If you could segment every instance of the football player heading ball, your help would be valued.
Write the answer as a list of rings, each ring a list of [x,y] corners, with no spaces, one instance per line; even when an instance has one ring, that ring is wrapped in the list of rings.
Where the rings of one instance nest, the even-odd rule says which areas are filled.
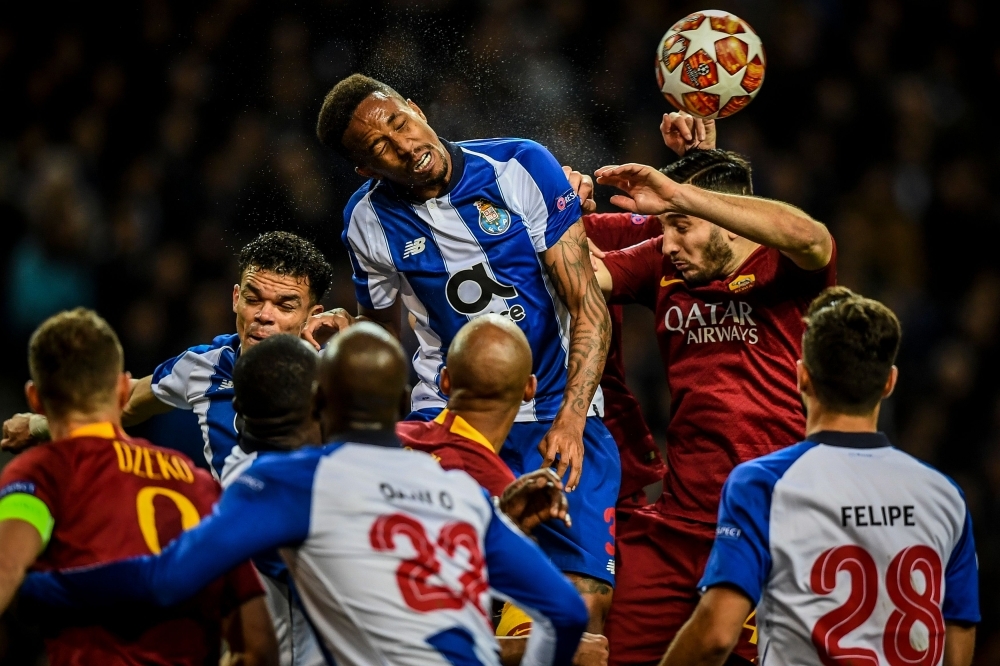
[[[550,465],[567,478],[573,527],[539,527],[535,536],[556,565],[574,578],[591,609],[590,632],[601,633],[614,579],[614,509],[621,477],[617,447],[601,420],[603,404],[599,383],[611,336],[609,315],[591,267],[579,199],[557,162],[542,145],[522,139],[496,139],[452,143],[439,138],[418,106],[379,81],[357,74],[340,81],[327,95],[319,115],[317,133],[320,141],[354,163],[358,174],[370,178],[350,200],[344,214],[344,240],[351,259],[360,314],[398,332],[400,299],[414,316],[419,348],[413,363],[420,381],[412,393],[413,419],[434,419],[447,404],[438,382],[448,346],[459,329],[473,317],[487,313],[500,313],[519,325],[529,340],[538,384],[534,399],[523,404],[501,455],[516,475]],[[314,317],[303,332],[318,345],[357,320],[342,309]]]

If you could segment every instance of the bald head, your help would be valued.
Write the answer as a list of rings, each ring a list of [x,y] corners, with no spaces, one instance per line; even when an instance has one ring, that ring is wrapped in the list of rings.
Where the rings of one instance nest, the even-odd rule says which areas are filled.
[[[385,429],[391,431],[399,417],[408,376],[408,365],[402,348],[398,341],[382,328],[369,322],[361,322],[336,335],[321,356],[320,363],[316,407],[323,429],[324,438],[348,429]]]
[[[489,314],[475,319],[461,328],[449,347],[447,359],[447,391],[452,399],[475,400],[492,400],[519,406],[532,373],[532,353],[526,337],[517,325],[505,317],[495,314]]]

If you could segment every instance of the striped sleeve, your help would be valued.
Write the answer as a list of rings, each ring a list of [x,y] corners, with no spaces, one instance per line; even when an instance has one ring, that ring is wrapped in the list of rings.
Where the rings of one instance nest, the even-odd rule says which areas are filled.
[[[359,304],[369,309],[385,309],[394,304],[399,293],[400,277],[393,262],[384,230],[372,202],[371,191],[367,185],[353,195],[344,212],[344,229],[342,239],[351,261],[356,298]]]

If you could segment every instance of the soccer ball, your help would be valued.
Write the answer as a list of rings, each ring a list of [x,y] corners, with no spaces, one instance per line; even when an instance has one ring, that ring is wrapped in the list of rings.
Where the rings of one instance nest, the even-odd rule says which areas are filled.
[[[673,25],[660,41],[656,55],[656,77],[662,94],[676,108],[702,118],[722,118],[732,115],[747,106],[759,90],[763,82],[766,60],[761,40],[748,23],[733,14],[717,10],[706,10],[691,14]]]

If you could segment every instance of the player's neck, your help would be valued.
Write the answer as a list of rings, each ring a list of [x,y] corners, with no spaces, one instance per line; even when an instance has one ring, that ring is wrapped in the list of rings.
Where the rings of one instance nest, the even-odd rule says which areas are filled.
[[[122,430],[120,410],[115,409],[99,410],[91,413],[70,412],[57,418],[49,416],[49,430],[52,441],[65,439],[71,436],[71,433],[83,427],[99,423],[110,423],[118,430]]]
[[[807,414],[806,432],[807,436],[822,431],[859,432],[878,432],[878,416],[880,411],[878,407],[870,414],[860,416],[841,413],[827,410],[816,404]]]
[[[728,277],[735,273],[750,256],[760,245],[759,244],[744,238],[739,238],[730,246],[733,253],[733,257],[725,267],[724,272],[724,277]]]
[[[423,202],[437,197],[447,190],[453,176],[453,161],[450,153],[445,146],[443,153],[445,157],[446,165],[446,172],[442,181],[426,187],[411,189],[407,188],[407,196],[413,200]]]
[[[468,401],[451,399],[448,405],[449,410],[466,421],[490,442],[495,452],[499,453],[507,437],[519,409],[519,405],[512,408],[500,406],[488,401]]]

